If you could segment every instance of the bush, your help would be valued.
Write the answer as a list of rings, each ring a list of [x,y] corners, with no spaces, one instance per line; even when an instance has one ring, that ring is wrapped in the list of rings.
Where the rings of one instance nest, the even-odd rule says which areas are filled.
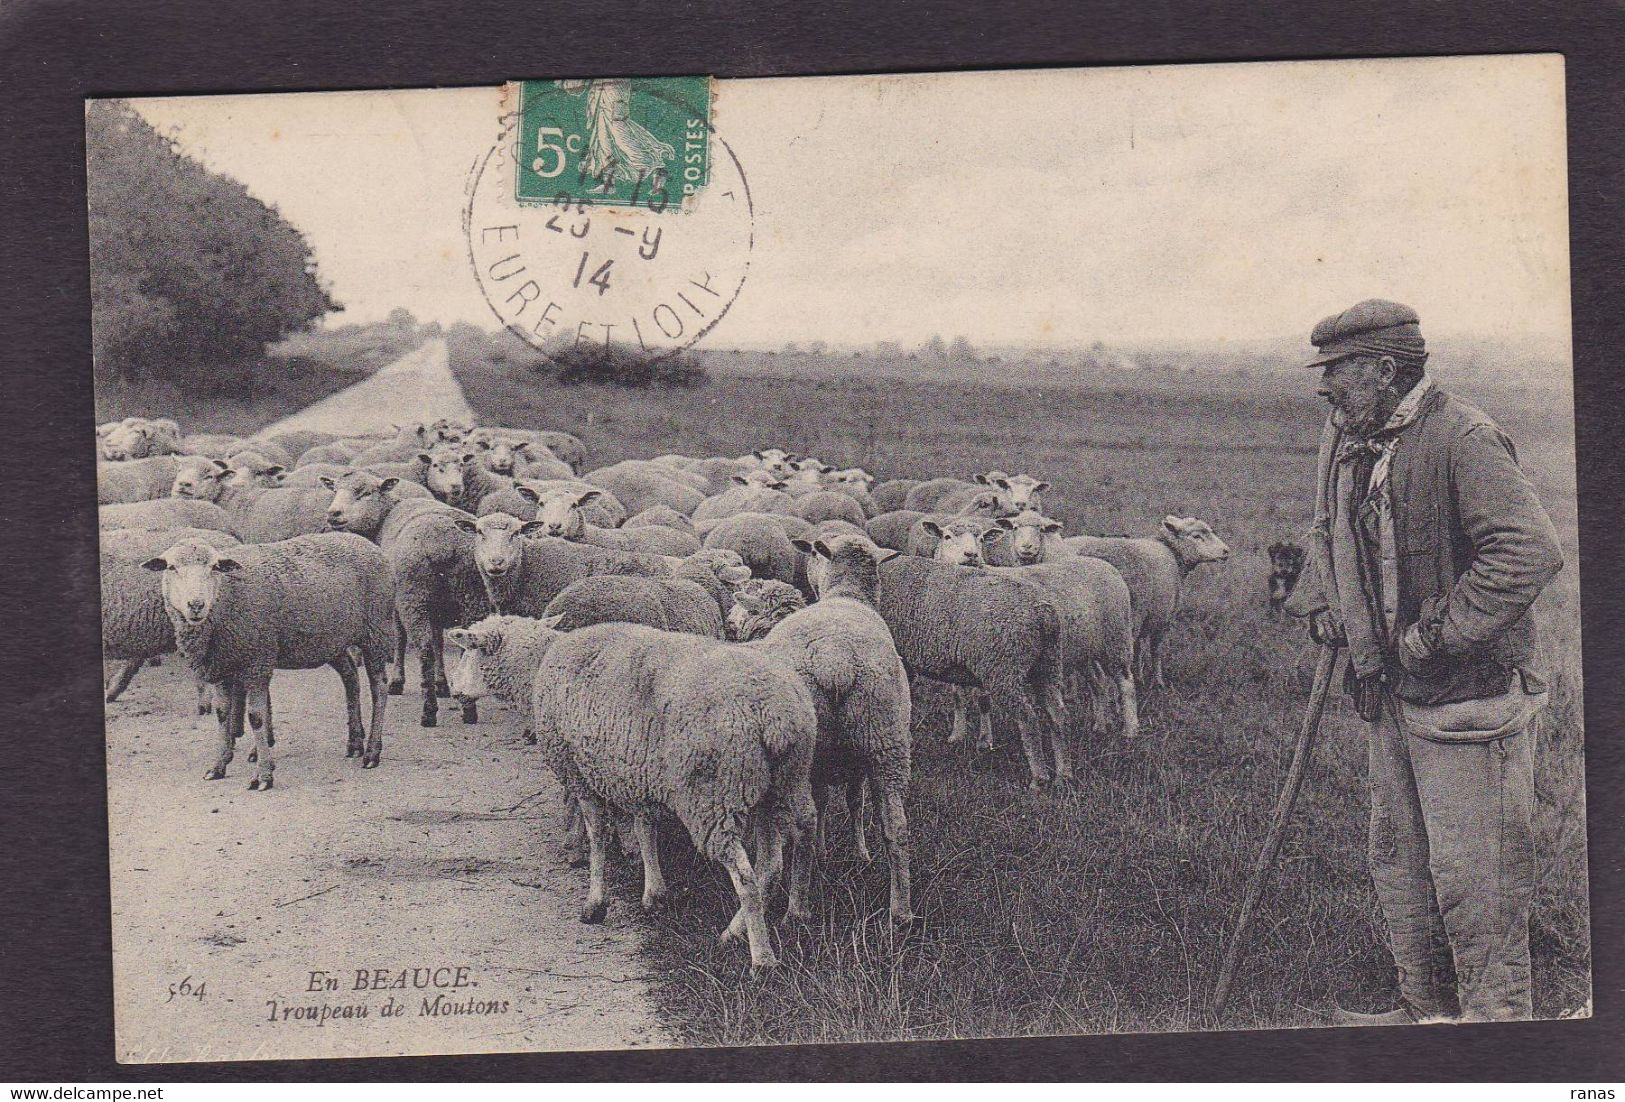
[[[578,345],[552,353],[551,358],[557,367],[556,380],[565,385],[587,382],[633,388],[664,387],[694,387],[706,382],[706,373],[698,358],[686,352],[655,357],[623,345]]]
[[[85,117],[94,350],[97,369],[126,380],[155,379],[209,391],[239,386],[243,381],[220,367],[258,355],[264,347],[338,308],[318,281],[308,245],[301,233],[230,177],[214,174],[179,151],[123,101],[91,101]]]

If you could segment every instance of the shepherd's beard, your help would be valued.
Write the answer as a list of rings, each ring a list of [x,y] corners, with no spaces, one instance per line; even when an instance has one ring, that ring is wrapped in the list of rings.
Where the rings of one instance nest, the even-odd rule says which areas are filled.
[[[1384,427],[1399,403],[1401,396],[1390,387],[1383,387],[1377,394],[1375,400],[1362,411],[1352,412],[1340,409],[1336,415],[1337,424],[1345,433],[1362,438],[1369,438]]]

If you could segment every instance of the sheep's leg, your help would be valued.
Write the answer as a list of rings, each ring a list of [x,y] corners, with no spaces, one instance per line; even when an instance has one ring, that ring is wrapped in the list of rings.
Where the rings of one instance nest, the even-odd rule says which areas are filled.
[[[912,922],[911,893],[911,846],[908,822],[901,791],[886,791],[879,778],[871,777],[871,789],[874,793],[888,853],[890,876],[890,917],[895,926],[904,926]]]
[[[966,690],[956,686],[952,691],[953,699],[952,722],[949,736],[947,740],[948,744],[957,744],[962,742],[966,736],[968,727],[967,718],[968,705],[966,699]]]
[[[395,634],[395,658],[393,668],[388,683],[388,694],[393,695],[400,695],[404,694],[405,678],[405,666],[407,646],[407,635],[405,626],[398,614],[394,616]]]
[[[245,702],[248,722],[255,735],[256,774],[248,786],[250,790],[270,791],[273,786],[273,764],[270,749],[274,745],[269,690],[269,676],[245,684]]]
[[[436,666],[436,661],[432,639],[435,633],[431,632],[428,637],[421,640],[419,647],[420,669],[420,686],[423,698],[422,711],[420,725],[424,727],[436,727],[438,719],[438,704],[434,682]]]
[[[1165,692],[1168,688],[1168,683],[1164,674],[1163,660],[1161,644],[1162,640],[1161,632],[1152,636],[1150,642],[1150,654],[1155,684],[1158,690]]]
[[[762,891],[759,879],[741,842],[735,838],[732,844],[728,859],[725,863],[740,903],[740,911],[735,920],[742,915],[749,946],[753,971],[777,967],[778,961],[770,943],[765,917]],[[738,936],[733,924],[724,930],[720,940],[726,942]]]
[[[583,817],[580,810],[579,802],[567,794],[563,831],[568,864],[573,868],[587,867],[588,862],[588,844]]]
[[[132,659],[125,662],[118,672],[111,680],[106,690],[104,698],[106,702],[114,702],[124,692],[144,664],[144,659]]]
[[[591,797],[582,796],[578,800],[589,848],[589,888],[588,899],[580,914],[580,920],[588,925],[603,922],[607,912],[607,899],[605,881],[606,851],[605,842],[606,818],[603,806]]]
[[[1117,678],[1122,719],[1121,734],[1126,739],[1135,739],[1139,733],[1139,724],[1137,690],[1134,677],[1131,670],[1126,670]]]
[[[467,699],[460,702],[460,719],[465,724],[477,724],[479,720],[478,713],[478,702],[474,699]],[[436,627],[436,636],[441,642],[442,677],[443,677],[444,643],[443,627]],[[533,735],[529,741],[534,741]]]
[[[872,862],[873,857],[867,842],[864,818],[864,778],[860,775],[848,781],[846,789],[846,799],[848,814],[854,841],[854,848],[860,862],[866,864]]]
[[[983,691],[978,691],[973,695],[979,712],[979,730],[978,747],[985,751],[991,751],[997,749],[994,739],[991,715],[992,703],[988,694]]]
[[[239,696],[232,685],[224,683],[217,687],[222,696],[221,705],[217,710],[218,743],[216,760],[204,777],[210,780],[222,779],[226,774],[227,766],[234,756],[234,746],[236,735],[233,724],[241,722],[242,708]]]
[[[213,689],[210,684],[200,679],[195,679],[195,686],[197,702],[197,714],[203,716],[211,714],[214,710],[213,697]]]
[[[386,683],[386,670],[381,656],[366,655],[363,659],[371,692],[371,726],[362,755],[361,768],[376,768],[380,762],[383,731],[388,699]]]
[[[1032,693],[1021,686],[996,684],[988,690],[992,698],[991,703],[998,708],[1002,719],[1015,722],[1030,771],[1030,789],[1041,790],[1050,780],[1049,765],[1044,756],[1040,731],[1039,706]]]
[[[434,695],[439,698],[450,698],[449,684],[444,663],[444,629],[436,624],[431,630],[431,637],[434,656]]]
[[[348,654],[342,654],[329,664],[338,674],[344,687],[346,700],[347,738],[346,758],[360,756],[363,751],[366,732],[361,711],[359,678],[355,665]]]
[[[803,920],[812,917],[808,902],[813,855],[813,840],[819,818],[819,814],[810,785],[797,785],[787,798],[788,821],[785,825],[791,845],[791,868],[788,880],[789,896],[786,920]]]
[[[669,894],[660,863],[654,822],[647,814],[639,813],[634,816],[633,824],[641,854],[644,868],[644,882],[642,905],[645,910],[653,910],[662,905]]]

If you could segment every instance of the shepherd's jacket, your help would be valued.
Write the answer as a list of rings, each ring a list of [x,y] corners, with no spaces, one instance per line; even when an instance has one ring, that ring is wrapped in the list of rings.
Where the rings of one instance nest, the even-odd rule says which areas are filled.
[[[1415,674],[1401,669],[1389,653],[1386,665],[1396,695],[1415,704],[1437,704],[1496,696],[1506,692],[1512,669],[1528,669],[1535,650],[1535,625],[1528,609],[1564,564],[1553,524],[1518,464],[1512,443],[1485,413],[1438,388],[1425,399],[1416,420],[1400,432],[1389,472],[1399,587],[1394,639],[1417,621],[1424,621],[1424,634],[1435,642],[1437,657]],[[1349,523],[1344,516],[1319,517],[1312,538],[1318,575],[1293,607],[1300,614],[1328,607],[1319,580],[1329,577],[1329,526]],[[1322,438],[1319,469],[1326,471],[1343,437],[1329,419]],[[1369,615],[1365,609],[1342,609],[1344,619]]]

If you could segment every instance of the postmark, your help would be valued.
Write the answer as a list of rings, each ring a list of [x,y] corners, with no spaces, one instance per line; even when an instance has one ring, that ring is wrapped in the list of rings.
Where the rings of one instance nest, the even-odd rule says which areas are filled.
[[[746,281],[754,238],[754,212],[748,181],[735,153],[709,122],[709,78],[634,78],[625,80],[532,82],[507,88],[500,138],[470,169],[464,220],[469,262],[483,296],[502,326],[550,356],[583,345],[626,349],[657,360],[691,347],[714,328],[736,300]]]

